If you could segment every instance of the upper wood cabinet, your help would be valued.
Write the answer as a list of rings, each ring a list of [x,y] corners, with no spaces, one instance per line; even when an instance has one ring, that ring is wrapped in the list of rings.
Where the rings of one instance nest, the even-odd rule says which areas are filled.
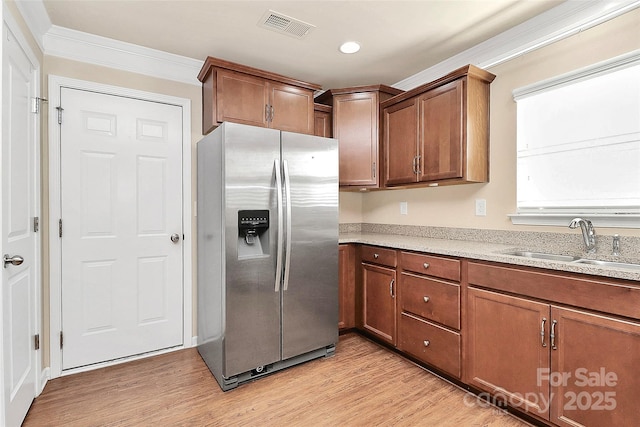
[[[315,103],[314,106],[314,135],[324,137],[332,137],[333,134],[332,129],[332,106]]]
[[[313,95],[315,91],[321,89],[319,85],[304,82],[280,75],[211,57],[207,57],[197,78],[202,82],[203,135],[209,133],[222,122],[227,121],[300,133],[314,134],[314,108]]]
[[[316,102],[333,106],[333,137],[339,140],[339,177],[340,185],[344,188],[377,188],[381,185],[380,174],[381,166],[379,145],[380,137],[380,103],[402,92],[398,89],[383,85],[372,85],[329,90],[316,98]]]
[[[494,75],[469,64],[439,79],[392,98],[382,103],[383,115],[384,181],[385,187],[425,184],[433,185],[475,182],[487,182],[489,178],[489,84],[495,79]]]

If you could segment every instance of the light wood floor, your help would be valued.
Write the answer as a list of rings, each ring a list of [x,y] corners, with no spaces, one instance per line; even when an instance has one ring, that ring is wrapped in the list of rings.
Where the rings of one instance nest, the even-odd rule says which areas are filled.
[[[472,396],[465,399],[464,392],[420,368],[398,355],[356,334],[342,335],[335,356],[306,363],[241,386],[224,394],[195,349],[188,349],[115,366],[55,379],[48,383],[43,393],[35,400],[24,422],[24,426],[280,426],[374,426],[378,425],[425,426],[483,426],[500,427],[529,425],[511,416],[492,408],[481,407]]]

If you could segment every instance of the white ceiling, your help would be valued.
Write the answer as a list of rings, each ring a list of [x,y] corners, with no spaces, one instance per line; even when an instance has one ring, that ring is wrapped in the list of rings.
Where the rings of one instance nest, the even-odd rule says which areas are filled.
[[[325,89],[381,83],[391,85],[474,46],[560,4],[562,0],[477,0],[343,1],[329,0],[323,1],[301,0],[295,1],[141,0],[44,0],[44,5],[53,25],[93,34],[200,60],[212,56],[319,84]],[[257,26],[269,9],[316,26],[302,40]],[[338,52],[339,44],[349,39],[361,42],[362,50],[353,56]]]

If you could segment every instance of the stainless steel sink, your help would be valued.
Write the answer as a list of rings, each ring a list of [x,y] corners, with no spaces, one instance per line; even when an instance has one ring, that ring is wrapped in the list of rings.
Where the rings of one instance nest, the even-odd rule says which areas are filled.
[[[525,251],[519,250],[517,251],[507,252],[503,254],[531,258],[542,259],[546,260],[561,261],[570,262],[580,260],[580,257],[573,256],[567,255],[562,255],[546,253],[539,252]]]
[[[608,261],[589,259],[579,259],[573,262],[579,264],[586,264],[602,266],[608,267],[619,268],[625,268],[629,269],[640,270],[640,264],[636,264],[620,262]]]

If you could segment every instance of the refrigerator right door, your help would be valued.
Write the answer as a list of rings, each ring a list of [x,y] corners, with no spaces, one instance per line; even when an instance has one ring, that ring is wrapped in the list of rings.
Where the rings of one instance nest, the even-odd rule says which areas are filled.
[[[338,157],[337,140],[306,135],[282,132],[283,178],[285,185],[285,268],[282,298],[282,358],[286,359],[337,343],[338,337]]]

